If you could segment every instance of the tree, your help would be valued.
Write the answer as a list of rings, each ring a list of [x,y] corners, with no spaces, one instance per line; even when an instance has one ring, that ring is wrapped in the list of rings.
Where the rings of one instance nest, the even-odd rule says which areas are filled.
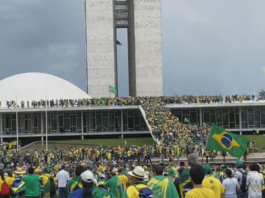
[[[265,99],[265,91],[262,89],[259,93],[259,95],[261,99]]]

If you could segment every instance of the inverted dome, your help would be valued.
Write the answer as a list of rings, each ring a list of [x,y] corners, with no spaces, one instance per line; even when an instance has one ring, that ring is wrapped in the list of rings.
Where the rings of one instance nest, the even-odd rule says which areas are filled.
[[[2,106],[6,105],[6,101],[17,100],[18,105],[22,100],[32,102],[33,100],[38,101],[45,98],[45,95],[47,100],[56,99],[76,99],[91,98],[89,95],[79,88],[71,83],[61,78],[52,75],[41,73],[32,73],[25,73],[12,76],[4,79],[0,81],[0,101],[2,102]]]

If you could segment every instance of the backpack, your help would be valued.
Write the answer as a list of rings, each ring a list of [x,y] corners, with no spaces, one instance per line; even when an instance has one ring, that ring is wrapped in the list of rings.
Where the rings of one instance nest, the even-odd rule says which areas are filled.
[[[2,185],[1,190],[1,195],[3,196],[10,195],[10,189],[7,183],[5,181]]]
[[[242,174],[242,180],[240,188],[242,192],[247,192],[247,187],[246,183],[247,179],[247,176],[246,172],[240,171]]]
[[[153,193],[151,189],[147,187],[140,189],[139,192],[139,198],[154,198]]]

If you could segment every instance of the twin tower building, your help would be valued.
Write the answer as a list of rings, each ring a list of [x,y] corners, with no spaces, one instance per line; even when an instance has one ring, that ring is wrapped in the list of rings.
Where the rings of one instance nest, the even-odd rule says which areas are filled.
[[[87,69],[87,90],[88,94],[96,98],[103,97],[112,97],[115,95],[109,92],[109,85],[118,88],[118,84],[123,82],[118,82],[117,47],[117,43],[116,32],[117,28],[128,28],[128,51],[129,63],[128,67],[129,75],[129,96],[163,96],[163,76],[162,53],[161,17],[161,0],[85,0],[86,18],[86,47]]]

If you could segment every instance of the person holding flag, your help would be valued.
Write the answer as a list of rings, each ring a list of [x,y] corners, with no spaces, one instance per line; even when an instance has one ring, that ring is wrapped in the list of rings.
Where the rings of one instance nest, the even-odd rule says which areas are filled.
[[[232,156],[237,158],[240,159],[245,153],[247,149],[248,142],[249,142],[248,138],[228,132],[224,129],[214,125],[212,128],[206,147],[206,149],[210,149],[218,151],[227,152]]]

